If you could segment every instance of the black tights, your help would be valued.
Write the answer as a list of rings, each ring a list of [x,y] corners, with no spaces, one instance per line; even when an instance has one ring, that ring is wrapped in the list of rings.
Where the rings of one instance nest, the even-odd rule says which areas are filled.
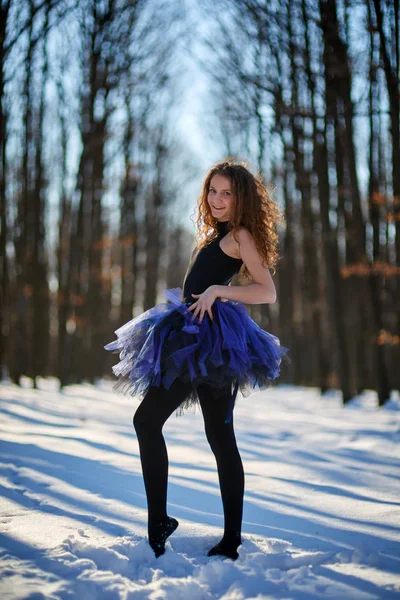
[[[148,506],[148,518],[149,534],[156,523],[167,520],[167,502],[168,456],[162,429],[166,421],[184,400],[188,393],[188,385],[176,379],[168,391],[162,387],[151,387],[137,409],[133,421],[139,444],[141,461]],[[228,413],[231,396],[230,386],[222,394],[207,384],[202,384],[197,388],[204,420],[206,436],[216,460],[224,514],[224,536],[222,541],[236,540],[236,548],[240,543],[244,488],[244,473],[241,458],[237,447],[233,425],[233,415],[230,423],[224,423]]]

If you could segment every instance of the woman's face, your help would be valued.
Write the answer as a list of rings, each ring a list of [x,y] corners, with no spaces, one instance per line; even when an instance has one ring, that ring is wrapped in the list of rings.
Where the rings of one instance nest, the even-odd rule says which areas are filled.
[[[232,213],[234,200],[231,187],[231,183],[230,178],[217,174],[211,178],[207,200],[213,217],[220,221],[228,221]]]

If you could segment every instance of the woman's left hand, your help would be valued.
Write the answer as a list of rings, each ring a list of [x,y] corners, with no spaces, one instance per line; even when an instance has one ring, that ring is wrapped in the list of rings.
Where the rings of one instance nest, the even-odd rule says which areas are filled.
[[[213,317],[211,308],[213,304],[217,297],[216,290],[217,286],[212,285],[205,290],[202,294],[190,294],[194,297],[198,297],[198,300],[188,307],[188,310],[194,312],[194,316],[199,317],[199,321],[202,322],[205,312],[207,312],[211,320],[213,320]]]

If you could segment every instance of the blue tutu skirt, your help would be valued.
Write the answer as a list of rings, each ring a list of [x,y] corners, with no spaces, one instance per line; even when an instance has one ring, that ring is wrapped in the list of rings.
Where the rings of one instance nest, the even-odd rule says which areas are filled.
[[[181,288],[163,290],[168,302],[158,304],[128,322],[115,331],[117,339],[104,346],[106,350],[119,354],[120,362],[111,368],[118,379],[114,386],[115,391],[143,399],[150,386],[163,386],[168,389],[177,378],[189,383],[190,391],[181,405],[180,410],[199,403],[196,387],[203,382],[224,390],[229,385],[234,386],[231,407],[232,411],[238,389],[246,397],[253,391],[265,389],[279,376],[281,362],[289,349],[281,346],[278,338],[259,327],[251,317],[242,303],[230,300],[224,301],[217,299],[212,306],[213,321],[206,312],[201,323],[188,308],[190,303],[181,302],[182,292]]]

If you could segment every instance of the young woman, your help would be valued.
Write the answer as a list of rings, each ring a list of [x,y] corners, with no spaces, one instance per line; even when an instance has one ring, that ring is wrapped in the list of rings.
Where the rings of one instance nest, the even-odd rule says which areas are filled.
[[[228,160],[212,167],[205,178],[198,204],[198,240],[184,279],[183,287],[163,291],[169,302],[157,305],[125,324],[115,332],[118,339],[104,347],[108,350],[120,353],[120,361],[112,370],[119,378],[114,389],[139,397],[141,401],[133,419],[138,440],[148,507],[148,530],[149,542],[157,557],[164,553],[166,540],[178,526],[178,520],[167,515],[168,456],[162,432],[163,425],[173,412],[197,404],[201,406],[207,439],[216,458],[224,515],[224,534],[219,543],[208,551],[208,556],[222,555],[235,560],[238,556],[237,549],[241,542],[244,478],[243,466],[236,442],[233,424],[233,409],[238,389],[245,395],[254,390],[264,389],[279,375],[281,362],[287,351],[280,343],[278,338],[262,329],[252,320],[243,304],[275,303],[276,291],[270,272],[278,260],[276,224],[283,218],[261,178],[253,175],[244,163]],[[230,286],[232,278],[239,270],[247,284]]]

